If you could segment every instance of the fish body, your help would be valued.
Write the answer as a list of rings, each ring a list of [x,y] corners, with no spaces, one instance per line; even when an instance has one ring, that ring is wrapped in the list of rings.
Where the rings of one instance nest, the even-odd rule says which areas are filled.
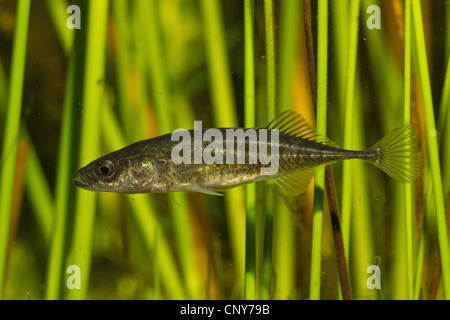
[[[325,139],[318,138],[314,131],[299,114],[289,111],[282,114],[271,122],[263,131],[255,130],[256,134],[253,138],[247,137],[239,145],[238,140],[227,134],[234,128],[217,128],[215,132],[224,139],[212,151],[210,139],[201,140],[200,148],[191,148],[195,143],[189,144],[190,148],[183,152],[185,162],[181,163],[174,158],[174,151],[181,143],[173,139],[173,134],[168,134],[135,143],[116,151],[103,156],[77,171],[79,179],[73,179],[76,185],[87,190],[126,193],[158,193],[179,191],[198,192],[218,195],[216,191],[252,182],[270,179],[291,194],[296,195],[305,191],[314,174],[314,168],[321,165],[349,159],[362,159],[377,166],[397,180],[403,182],[410,182],[414,180],[418,170],[417,144],[412,126],[406,125],[392,131],[371,148],[363,151],[356,151],[340,149]],[[255,157],[255,153],[261,152],[265,146],[268,156],[272,157],[273,163],[269,163],[261,158]],[[196,158],[195,152],[213,155],[214,162]],[[276,133],[277,140],[272,133],[271,140],[267,139],[266,145],[260,144],[267,132]],[[200,131],[186,130],[187,136],[194,137]],[[271,174],[264,174],[262,169],[275,168]],[[239,151],[244,156],[239,160]],[[208,130],[202,130],[202,137]],[[185,156],[187,150],[191,152]]]

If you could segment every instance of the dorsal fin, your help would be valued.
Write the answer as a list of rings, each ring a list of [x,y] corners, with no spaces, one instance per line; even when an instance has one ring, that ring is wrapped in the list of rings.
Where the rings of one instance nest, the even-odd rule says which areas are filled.
[[[281,132],[285,134],[301,138],[306,140],[313,141],[323,144],[328,145],[338,148],[340,147],[337,144],[327,138],[317,134],[313,128],[302,115],[293,110],[288,110],[283,112],[277,116],[267,125],[266,129],[268,130],[277,129]]]
[[[299,114],[295,111],[291,110],[288,110],[283,112],[271,121],[266,128],[269,130],[276,129],[285,134],[301,138],[306,140],[315,141],[317,140],[317,135],[315,131],[307,121]]]

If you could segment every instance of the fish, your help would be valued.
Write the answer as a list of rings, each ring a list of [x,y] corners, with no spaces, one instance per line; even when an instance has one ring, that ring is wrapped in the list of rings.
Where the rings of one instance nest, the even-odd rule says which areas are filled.
[[[212,140],[204,139],[200,143],[201,152],[209,151],[216,160],[227,156],[234,161],[225,163],[205,161],[205,157],[199,162],[195,157],[195,150],[191,148],[190,154],[183,154],[185,162],[173,158],[174,149],[180,148],[181,141],[173,138],[174,133],[136,142],[123,148],[100,157],[77,171],[78,179],[73,179],[73,183],[80,188],[92,191],[126,193],[200,192],[211,195],[223,195],[221,191],[241,185],[266,180],[271,180],[290,195],[297,196],[305,191],[313,178],[316,167],[350,159],[357,159],[365,161],[379,168],[395,180],[402,183],[411,183],[415,180],[419,170],[418,146],[414,128],[408,123],[391,131],[370,148],[360,151],[342,149],[328,139],[318,135],[308,122],[297,112],[290,110],[282,113],[270,122],[264,129],[272,134],[271,140],[266,142],[266,148],[271,150],[270,156],[276,156],[277,170],[269,174],[263,174],[262,169],[273,165],[258,159],[254,162],[255,141],[246,136],[243,150],[239,148],[237,138],[227,138],[227,134],[231,128],[217,128],[215,132],[225,137],[221,149],[217,143],[215,148],[211,148]],[[184,131],[191,136],[199,133],[206,134],[207,129]],[[257,139],[262,139],[264,131],[256,131]],[[239,151],[243,157],[239,162]]]

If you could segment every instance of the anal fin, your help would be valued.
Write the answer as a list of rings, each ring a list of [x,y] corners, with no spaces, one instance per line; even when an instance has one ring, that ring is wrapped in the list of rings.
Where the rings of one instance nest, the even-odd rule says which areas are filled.
[[[224,193],[216,191],[203,188],[196,188],[192,190],[192,191],[201,193],[209,195],[218,196],[224,196]]]
[[[294,196],[298,196],[300,194],[305,192],[312,179],[314,175],[314,168],[309,168],[311,169],[297,170],[290,174],[274,179],[274,183],[290,194]]]

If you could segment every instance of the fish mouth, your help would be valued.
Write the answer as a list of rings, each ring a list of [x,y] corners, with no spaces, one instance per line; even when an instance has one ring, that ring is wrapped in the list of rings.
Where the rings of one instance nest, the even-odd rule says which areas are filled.
[[[75,185],[81,188],[90,190],[90,184],[84,180],[86,180],[86,179],[78,169],[77,174],[80,179],[74,179],[72,180]]]

